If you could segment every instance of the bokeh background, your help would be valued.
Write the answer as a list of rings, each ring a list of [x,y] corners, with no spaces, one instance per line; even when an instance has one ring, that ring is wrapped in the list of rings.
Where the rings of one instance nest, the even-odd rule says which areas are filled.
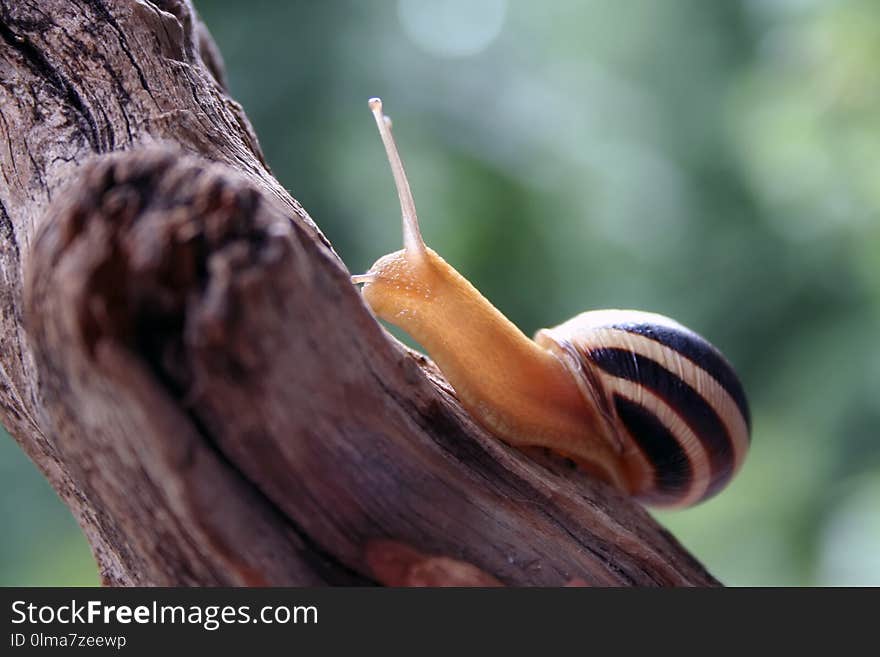
[[[880,351],[877,347],[880,288],[880,3],[868,0],[641,1],[410,0],[310,2],[195,0],[225,55],[233,95],[245,106],[276,175],[308,209],[353,272],[362,272],[380,255],[400,247],[399,217],[392,179],[365,100],[379,94],[392,116],[428,241],[528,333],[592,308],[631,307],[668,314],[707,336],[726,353],[743,377],[754,415],[753,446],[742,473],[722,495],[690,511],[656,514],[723,582],[733,585],[880,584]],[[13,441],[0,439],[0,584],[96,584],[98,579],[86,545],[72,519]]]

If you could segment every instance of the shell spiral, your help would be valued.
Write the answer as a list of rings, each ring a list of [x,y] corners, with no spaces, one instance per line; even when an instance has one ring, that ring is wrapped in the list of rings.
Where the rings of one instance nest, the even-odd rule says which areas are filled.
[[[576,379],[587,403],[595,405],[604,419],[605,436],[620,456],[620,467],[632,495],[653,506],[686,507],[706,499],[723,489],[742,465],[750,443],[751,419],[746,397],[738,377],[724,356],[701,336],[665,316],[638,311],[606,310],[585,312],[553,328],[538,331],[536,341],[562,358]]]

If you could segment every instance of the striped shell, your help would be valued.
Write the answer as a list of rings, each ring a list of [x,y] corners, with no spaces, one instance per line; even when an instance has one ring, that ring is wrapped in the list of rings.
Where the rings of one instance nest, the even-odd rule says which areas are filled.
[[[583,313],[556,327],[539,331],[535,339],[542,346],[562,354],[574,374],[588,403],[596,404],[606,421],[607,438],[620,451],[623,474],[631,493],[644,502],[655,506],[682,507],[695,504],[715,494],[727,485],[742,464],[750,443],[750,415],[743,388],[733,369],[720,352],[699,335],[663,315],[635,311],[603,310]]]

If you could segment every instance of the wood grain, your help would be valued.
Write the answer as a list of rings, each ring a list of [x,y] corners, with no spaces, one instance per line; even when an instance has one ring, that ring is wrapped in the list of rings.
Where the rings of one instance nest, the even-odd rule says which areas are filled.
[[[305,211],[270,174],[246,115],[227,94],[220,54],[189,1],[19,0],[0,2],[0,309],[0,419],[73,511],[92,546],[104,583],[116,585],[318,585],[322,584],[713,585],[718,582],[639,506],[590,478],[509,448],[473,425],[429,360],[401,346],[373,318],[334,251]]]

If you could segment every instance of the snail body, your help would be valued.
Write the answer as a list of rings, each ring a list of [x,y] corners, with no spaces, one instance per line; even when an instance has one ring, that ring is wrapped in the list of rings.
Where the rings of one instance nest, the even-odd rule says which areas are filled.
[[[473,418],[505,442],[520,447],[545,447],[574,461],[584,469],[643,502],[656,506],[682,507],[694,504],[722,490],[741,466],[749,445],[750,419],[744,391],[731,365],[704,338],[667,317],[638,311],[606,310],[585,312],[553,328],[540,330],[531,341],[422,239],[409,185],[379,98],[370,102],[393,172],[403,215],[404,249],[381,257],[366,274],[352,277],[353,282],[363,284],[363,297],[376,315],[408,332],[427,350]]]

